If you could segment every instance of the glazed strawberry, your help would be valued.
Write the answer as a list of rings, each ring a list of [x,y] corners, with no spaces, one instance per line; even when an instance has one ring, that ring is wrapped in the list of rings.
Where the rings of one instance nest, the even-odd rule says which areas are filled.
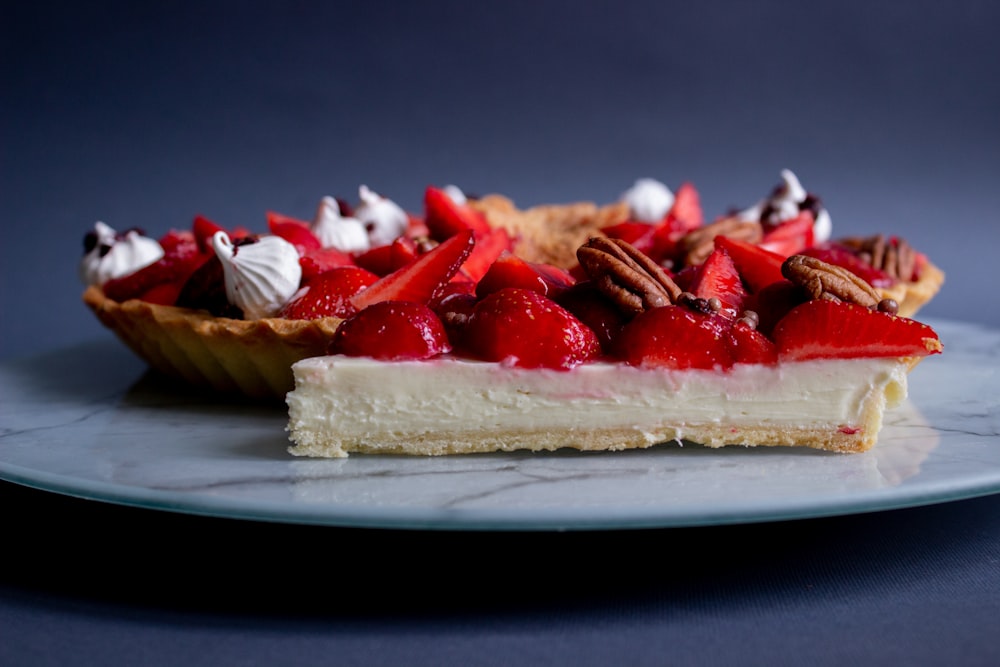
[[[741,318],[735,322],[727,333],[727,344],[734,363],[763,364],[771,365],[777,363],[778,359],[777,349],[774,343],[761,332],[752,324]]]
[[[768,285],[757,293],[750,296],[745,303],[746,308],[755,312],[759,318],[757,328],[766,335],[770,335],[778,322],[793,309],[809,300],[809,296],[802,287],[783,278]]]
[[[905,318],[843,302],[821,299],[809,301],[796,307],[777,323],[772,336],[777,346],[779,357],[782,361],[869,357],[921,357],[941,352],[942,346],[937,334],[927,325]]]
[[[172,234],[165,236],[164,255],[160,260],[133,273],[105,282],[103,288],[105,295],[114,301],[121,302],[134,298],[140,298],[155,287],[169,283],[182,284],[208,257],[201,253],[194,238],[181,233]],[[161,290],[159,304],[165,298]]]
[[[507,288],[488,295],[475,306],[464,332],[464,346],[477,358],[488,361],[504,362],[521,368],[543,368],[566,370],[598,357],[602,351],[596,334],[573,315],[550,299],[532,290],[516,288]]]
[[[589,280],[582,280],[557,295],[554,300],[569,311],[582,322],[595,332],[604,351],[609,352],[612,347],[612,343],[617,337],[626,322],[626,318],[618,307],[613,303]]]
[[[760,243],[761,247],[786,257],[795,254],[812,245],[814,241],[813,232],[815,221],[813,213],[808,210],[803,210],[794,218],[773,226],[766,227],[763,238]]]
[[[477,236],[486,234],[491,230],[484,216],[467,204],[461,204],[452,199],[444,190],[430,185],[425,191],[424,203],[425,211],[424,224],[427,228],[431,237],[438,241],[442,241],[460,232],[471,230],[475,232]]]
[[[762,247],[748,242],[723,236],[717,236],[714,240],[715,246],[723,248],[732,259],[744,283],[752,293],[758,292],[770,284],[783,279],[781,271],[781,266],[786,257]]]
[[[309,223],[274,211],[268,211],[266,215],[269,230],[274,234],[283,238],[296,247],[301,256],[307,250],[319,250],[322,246],[320,240],[311,230]]]
[[[733,319],[742,312],[747,294],[735,264],[726,250],[721,246],[715,248],[702,264],[695,267],[693,280],[687,289],[696,297],[712,304],[718,303],[720,308],[711,308],[729,319]]]
[[[315,277],[334,268],[356,265],[353,257],[349,254],[333,248],[310,248],[300,252],[300,265],[302,269],[302,283],[307,284]]]
[[[517,287],[534,290],[551,298],[568,289],[575,281],[569,273],[556,267],[528,261],[518,257],[505,249],[476,285],[476,295],[481,298],[491,293],[507,287]]]
[[[242,319],[243,315],[240,309],[230,304],[227,297],[225,287],[224,269],[217,255],[213,254],[201,264],[185,281],[179,294],[175,306],[186,308],[205,310],[218,317],[227,317],[235,319]]]
[[[225,231],[233,241],[250,236],[250,232],[246,229],[241,227],[232,229],[228,229],[202,215],[196,215],[192,224],[192,231],[197,242],[199,250],[204,254],[209,255],[213,252],[211,239],[217,231]]]
[[[461,276],[475,283],[479,282],[499,256],[505,251],[510,251],[512,246],[509,234],[503,228],[497,228],[476,235],[476,243],[470,255],[461,268]]]
[[[417,241],[407,236],[401,236],[389,244],[376,247],[363,252],[354,259],[357,264],[380,276],[387,275],[416,259],[420,252]]]
[[[335,317],[346,318],[357,312],[350,299],[364,289],[375,283],[379,279],[377,275],[360,267],[344,266],[329,270],[313,278],[280,312],[279,316],[286,319],[308,320],[326,317]]]
[[[667,224],[671,229],[684,232],[693,230],[704,224],[703,210],[700,201],[700,196],[693,184],[686,182],[681,184],[675,193],[675,200],[667,216]]]
[[[382,360],[417,360],[430,358],[449,352],[451,348],[443,324],[437,316],[427,305],[412,302],[382,301],[371,305],[353,315],[340,324],[331,344],[330,353],[351,356],[364,356]]]
[[[616,356],[629,365],[678,369],[710,369],[718,367],[725,368],[733,364],[728,342],[729,321],[719,316],[700,313],[679,305],[668,305],[644,311],[625,326],[615,342]]]
[[[454,235],[410,263],[380,279],[372,285],[351,298],[353,305],[359,310],[381,301],[410,301],[427,304],[436,292],[449,282],[469,256],[475,244],[472,231],[468,230]]]

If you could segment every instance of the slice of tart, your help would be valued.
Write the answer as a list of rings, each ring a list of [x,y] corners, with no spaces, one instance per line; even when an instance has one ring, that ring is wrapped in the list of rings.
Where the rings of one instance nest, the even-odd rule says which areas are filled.
[[[304,360],[293,365],[296,387],[287,397],[292,455],[341,458],[352,452],[432,455],[569,448],[585,450],[618,450],[683,440],[711,446],[800,446],[842,452],[863,452],[876,444],[884,410],[899,404],[907,395],[907,374],[923,357],[941,352],[941,343],[932,328],[896,314],[896,305],[855,274],[810,256],[794,255],[783,262],[775,279],[756,290],[746,276],[768,270],[764,253],[755,265],[744,255],[742,273],[722,244],[680,285],[647,256],[625,241],[594,237],[576,252],[588,278],[564,290],[511,277],[454,310],[439,303],[437,313],[454,324],[449,337],[444,326],[429,326],[426,314],[412,333],[408,319],[365,310],[345,320],[331,349],[337,354]],[[365,332],[362,337],[341,336],[356,330]],[[419,343],[399,346],[402,336]]]

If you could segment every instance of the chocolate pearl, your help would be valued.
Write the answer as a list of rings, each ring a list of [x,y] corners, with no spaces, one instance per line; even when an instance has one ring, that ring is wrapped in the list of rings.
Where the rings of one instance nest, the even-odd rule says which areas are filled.
[[[898,313],[899,307],[897,302],[894,299],[888,298],[880,301],[877,306],[878,311],[894,315]]]

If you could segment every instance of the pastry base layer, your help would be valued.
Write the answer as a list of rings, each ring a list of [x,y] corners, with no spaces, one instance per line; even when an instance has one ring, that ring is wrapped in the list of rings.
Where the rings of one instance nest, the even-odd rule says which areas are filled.
[[[868,359],[797,362],[774,366],[738,365],[726,371],[646,369],[610,364],[588,364],[569,371],[529,370],[496,364],[453,359],[410,362],[381,362],[370,359],[330,356],[304,360],[293,365],[296,387],[287,397],[292,455],[316,457],[343,457],[351,453],[438,455],[520,450],[622,450],[681,440],[710,446],[799,446],[842,452],[863,452],[876,444],[884,410],[901,402],[907,395],[907,374],[917,359]]]
[[[254,399],[281,401],[295,384],[290,366],[301,359],[326,354],[332,337],[341,320],[337,317],[309,321],[277,319],[239,320],[215,317],[207,312],[161,305],[135,300],[119,303],[107,298],[98,287],[90,287],[84,293],[83,300],[105,326],[111,330],[136,354],[156,370],[195,385],[222,392],[241,394]]]

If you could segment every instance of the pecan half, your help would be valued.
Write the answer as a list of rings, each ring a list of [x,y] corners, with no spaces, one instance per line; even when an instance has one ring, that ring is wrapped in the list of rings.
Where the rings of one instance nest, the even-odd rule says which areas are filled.
[[[897,237],[886,239],[883,235],[879,234],[874,236],[861,238],[853,237],[841,240],[842,244],[854,250],[861,259],[875,268],[898,280],[911,281],[916,271],[917,253],[913,247],[904,239]]]
[[[726,217],[695,229],[687,233],[680,239],[679,244],[685,266],[702,264],[714,248],[714,240],[716,236],[724,236],[753,243],[759,242],[764,234],[760,222],[742,220],[737,217]]]
[[[681,293],[680,289],[659,265],[632,245],[622,240],[599,237],[593,237],[577,250],[577,257],[581,267],[602,293],[613,301],[624,314],[633,316],[649,309],[673,303]]]
[[[803,287],[812,299],[828,299],[853,303],[869,308],[878,307],[881,298],[878,292],[865,280],[848,270],[813,257],[802,255],[792,255],[785,260],[780,269],[785,278]]]

